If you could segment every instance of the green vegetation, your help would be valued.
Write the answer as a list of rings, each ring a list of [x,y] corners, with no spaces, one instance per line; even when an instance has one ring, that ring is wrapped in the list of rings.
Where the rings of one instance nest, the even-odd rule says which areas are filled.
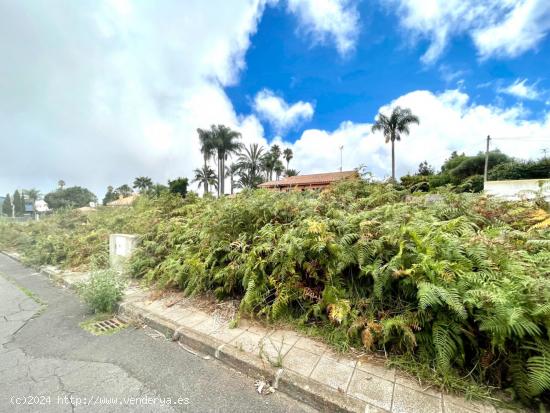
[[[2,213],[7,216],[12,216],[12,203],[10,194],[8,193],[5,198],[2,207]]]
[[[124,289],[124,282],[116,272],[112,270],[94,270],[89,280],[78,287],[79,293],[87,304],[93,309],[95,313],[113,313],[116,304],[122,297]]]
[[[468,390],[483,385],[506,389],[517,398],[534,405],[550,401],[550,336],[550,215],[547,202],[503,202],[479,195],[441,191],[440,197],[406,196],[409,192],[392,185],[350,181],[321,192],[278,193],[259,190],[244,192],[233,198],[187,198],[166,194],[157,199],[142,197],[132,208],[102,209],[89,215],[67,210],[40,221],[21,224],[0,224],[0,248],[18,248],[30,263],[75,266],[106,265],[107,237],[110,232],[134,232],[142,235],[141,245],[129,264],[133,275],[160,288],[178,288],[190,295],[213,291],[219,299],[241,298],[241,312],[266,320],[290,322],[340,348],[360,347],[397,356],[396,363],[447,388]]]
[[[97,199],[95,195],[87,189],[77,186],[65,188],[61,186],[56,191],[46,194],[44,198],[50,209],[73,208],[88,206],[90,202],[97,202]]]
[[[485,153],[479,153],[473,156],[453,152],[443,164],[440,172],[436,173],[433,168],[425,162],[420,164],[418,172],[413,175],[406,175],[401,177],[401,184],[409,190],[426,192],[450,184],[456,192],[481,192],[483,188],[483,178],[485,159]],[[535,161],[519,161],[495,149],[489,153],[488,174],[488,180],[540,179],[550,178],[550,159],[545,158]]]

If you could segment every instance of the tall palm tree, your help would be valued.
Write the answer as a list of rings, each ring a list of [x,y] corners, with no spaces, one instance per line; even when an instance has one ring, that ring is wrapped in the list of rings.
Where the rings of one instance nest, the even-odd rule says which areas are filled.
[[[198,188],[200,189],[202,185],[205,189],[205,193],[207,193],[206,189],[209,185],[217,188],[217,176],[212,168],[205,164],[202,168],[194,170],[194,178],[192,182],[198,182]]]
[[[23,193],[33,204],[40,198],[41,194],[40,190],[33,188],[32,189],[24,190]]]
[[[262,169],[264,170],[266,178],[266,180],[271,181],[272,179],[272,175],[276,162],[276,160],[271,151],[270,151],[263,156],[261,160]]]
[[[233,194],[234,192],[234,188],[236,188],[239,186],[238,181],[235,180],[236,177],[240,170],[241,169],[239,164],[235,163],[231,163],[230,165],[225,167],[225,176],[230,179],[230,193]]]
[[[262,182],[261,174],[262,166],[262,160],[264,153],[264,148],[258,144],[254,143],[249,145],[248,147],[244,147],[239,153],[238,160],[238,164],[241,170],[239,174],[240,178],[240,182],[244,188],[255,188],[258,184]]]
[[[213,157],[215,153],[215,149],[214,140],[211,130],[205,130],[198,128],[197,131],[199,138],[201,147],[200,148],[201,152],[203,155],[204,163],[203,170],[207,170],[209,160]],[[204,193],[209,193],[209,184],[207,179],[203,184],[204,186]]]
[[[221,196],[225,194],[225,161],[228,157],[230,155],[238,152],[242,145],[238,140],[241,136],[240,133],[232,130],[228,127],[224,125],[212,125],[210,132],[212,136],[214,149],[216,151],[218,162],[218,195]]]
[[[286,169],[288,170],[289,168],[289,163],[290,161],[293,157],[293,153],[292,149],[288,148],[285,148],[283,152],[283,156],[286,161],[287,165]]]
[[[279,160],[279,159],[281,155],[281,151],[280,147],[276,144],[275,144],[271,146],[270,151],[270,152],[275,160]]]
[[[403,109],[397,105],[393,110],[389,117],[381,113],[378,114],[372,127],[372,132],[382,131],[385,138],[385,142],[387,143],[391,141],[392,149],[392,179],[395,183],[395,141],[400,141],[402,134],[407,136],[410,132],[409,127],[412,123],[419,124],[419,118],[413,114],[411,110],[407,108]]]
[[[152,182],[151,178],[143,176],[141,177],[136,177],[133,183],[133,188],[136,189],[136,188],[141,192],[148,190],[153,186],[153,182]]]
[[[276,175],[276,180],[279,180],[281,175],[282,175],[285,170],[284,164],[283,164],[281,160],[277,159],[275,162],[273,169]]]

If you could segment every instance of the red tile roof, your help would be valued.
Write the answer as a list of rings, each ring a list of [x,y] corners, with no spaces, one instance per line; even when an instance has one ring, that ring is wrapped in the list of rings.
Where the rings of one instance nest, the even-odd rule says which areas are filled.
[[[302,175],[289,177],[276,181],[271,181],[260,184],[259,187],[263,188],[282,187],[325,185],[344,179],[358,177],[358,173],[355,171],[344,171],[342,172],[336,172]]]

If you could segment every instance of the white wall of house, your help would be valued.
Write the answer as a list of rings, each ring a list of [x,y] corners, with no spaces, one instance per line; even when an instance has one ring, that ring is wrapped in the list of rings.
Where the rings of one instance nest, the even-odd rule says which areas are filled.
[[[492,181],[486,181],[484,184],[484,189],[485,193],[505,199],[509,200],[530,199],[534,197],[533,191],[536,192],[540,191],[541,185],[542,184],[546,190],[543,191],[546,199],[550,201],[550,179],[526,179],[524,180],[514,180]]]

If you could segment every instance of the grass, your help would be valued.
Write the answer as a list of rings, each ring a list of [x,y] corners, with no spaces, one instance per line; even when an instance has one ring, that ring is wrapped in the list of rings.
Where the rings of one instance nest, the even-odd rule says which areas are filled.
[[[13,279],[0,272],[0,276],[2,276],[5,280],[9,282],[22,292],[28,297],[41,306],[36,315],[42,314],[45,310],[47,306],[47,303],[43,301],[40,297],[33,292],[27,288],[22,286],[19,284]]]

